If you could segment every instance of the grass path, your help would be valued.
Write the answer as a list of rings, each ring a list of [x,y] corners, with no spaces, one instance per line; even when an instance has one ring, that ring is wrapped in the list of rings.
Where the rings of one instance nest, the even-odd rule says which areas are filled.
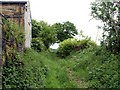
[[[80,79],[80,78],[73,73],[75,72],[71,70],[69,66],[69,68],[67,67],[70,62],[68,63],[69,62],[63,59],[61,59],[57,57],[56,56],[54,53],[52,53],[48,55],[48,53],[41,53],[41,58],[44,58],[43,62],[48,68],[48,74],[45,80],[45,84],[46,86],[44,87],[51,88],[62,88],[60,87],[65,88],[86,88],[86,84],[81,80]]]
[[[58,70],[57,72],[58,65],[55,64],[57,64],[56,59],[58,59],[54,56],[52,55],[54,54],[49,55],[46,53],[41,53],[41,57],[43,57],[44,61],[43,59],[43,63],[48,67],[48,74],[44,82],[45,83],[45,87],[50,88],[60,88],[60,84],[56,77],[57,77],[57,74]]]
[[[70,69],[67,69],[68,73],[68,76],[70,80],[74,82],[77,86],[77,88],[87,88],[87,87],[86,83],[73,73],[75,72]]]

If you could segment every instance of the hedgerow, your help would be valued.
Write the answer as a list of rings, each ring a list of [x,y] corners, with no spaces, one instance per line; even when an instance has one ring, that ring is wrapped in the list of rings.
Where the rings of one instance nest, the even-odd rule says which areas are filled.
[[[70,38],[68,39],[67,39],[60,43],[59,47],[57,51],[57,55],[60,57],[65,58],[67,56],[69,56],[72,51],[79,51],[86,48],[93,46],[96,46],[96,43],[92,41],[88,38],[82,40],[78,40],[74,38]]]

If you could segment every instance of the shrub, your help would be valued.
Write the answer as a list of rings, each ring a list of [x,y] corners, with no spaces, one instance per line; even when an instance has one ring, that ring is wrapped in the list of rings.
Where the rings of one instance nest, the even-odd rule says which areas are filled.
[[[78,40],[74,38],[71,38],[67,39],[60,43],[57,53],[58,55],[59,56],[63,58],[69,55],[71,55],[69,54],[73,51],[79,51],[79,50],[93,46],[96,46],[96,43],[92,41],[88,38],[82,40],[76,41]]]
[[[59,56],[63,58],[69,55],[70,55],[70,53],[74,48],[77,44],[77,40],[73,38],[68,38],[70,39],[67,39],[60,43],[57,53],[58,55]]]
[[[87,39],[79,40],[77,46],[78,48],[79,46],[79,51],[81,49],[88,48],[92,46],[97,46],[96,43],[89,38],[85,38]]]
[[[32,43],[31,47],[35,50],[37,51],[41,51],[45,50],[45,46],[42,40],[40,39],[42,38],[32,38]]]
[[[19,54],[16,55],[16,60],[15,58],[14,63],[10,62],[8,66],[4,66],[3,68],[2,79],[3,77],[2,84],[3,89],[14,88],[22,89],[23,88],[43,88],[44,86],[44,82],[43,82],[45,77],[46,77],[48,69],[47,66],[42,63],[39,59],[37,55],[38,55],[35,51],[31,50],[26,50],[26,51],[23,55]]]
[[[74,67],[74,70],[79,70],[77,69],[82,68],[88,72],[86,73],[88,73],[86,77],[85,76],[86,82],[87,80],[89,84],[89,88],[120,88],[119,81],[118,83],[119,79],[119,72],[120,72],[119,68],[119,64],[120,56],[118,55],[113,54],[109,52],[104,48],[102,47],[93,48],[89,47],[91,48],[85,49],[77,55],[76,59],[79,59],[80,60],[78,64]]]
[[[119,79],[119,75],[120,71],[119,66],[120,55],[116,55],[109,52],[103,47],[98,46],[96,47],[92,47],[85,49],[80,52],[77,52],[70,56],[69,56],[68,60],[71,60],[73,62],[73,66],[71,66],[74,71],[77,72],[81,79],[82,75],[83,74],[84,74],[84,78],[83,78],[88,84],[88,88],[120,88]],[[85,75],[83,71],[80,69],[84,69],[82,70],[85,71]],[[75,60],[75,64],[74,62]]]
[[[108,53],[105,49],[104,51],[102,50],[100,51],[99,49],[99,52],[95,52],[93,55],[94,55],[93,59],[92,57],[91,60],[95,60],[94,63],[87,67],[89,73],[88,74],[88,79],[90,86],[88,87],[93,88],[120,88],[119,84],[118,80],[119,82],[119,67],[118,62],[119,64],[119,59],[120,57],[109,52]]]

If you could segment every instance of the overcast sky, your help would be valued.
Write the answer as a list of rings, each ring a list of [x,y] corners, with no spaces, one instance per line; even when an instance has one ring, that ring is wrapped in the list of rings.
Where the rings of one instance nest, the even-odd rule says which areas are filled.
[[[27,0],[30,1],[30,5],[31,11],[32,19],[35,19],[39,21],[42,20],[48,23],[48,24],[52,24],[58,22],[62,22],[69,21],[73,23],[74,23],[74,24],[78,30],[78,31],[83,30],[84,34],[89,36],[93,39],[92,40],[96,41],[97,31],[98,33],[98,37],[97,42],[98,44],[98,40],[101,35],[101,30],[98,31],[97,27],[95,26],[102,24],[99,21],[95,20],[88,21],[93,17],[90,17],[90,11],[91,13],[90,7],[90,3],[96,0]],[[18,0],[21,1],[25,1],[23,0]],[[12,1],[14,0],[10,0],[8,1]]]
[[[98,32],[98,36],[97,43],[98,41],[98,40],[101,35],[100,29],[99,32],[96,26],[99,25],[100,25],[100,21],[93,20],[89,21],[92,17],[90,17],[90,11],[91,13],[90,7],[90,3],[94,1],[95,0],[81,0],[83,1],[79,0],[29,0],[31,5],[31,10],[32,18],[38,20],[43,20],[49,23],[50,24],[57,23],[55,22],[60,22],[69,21],[75,24],[76,28],[80,31],[81,30],[83,30],[84,34],[89,36],[93,39],[92,40],[96,41],[97,32]]]

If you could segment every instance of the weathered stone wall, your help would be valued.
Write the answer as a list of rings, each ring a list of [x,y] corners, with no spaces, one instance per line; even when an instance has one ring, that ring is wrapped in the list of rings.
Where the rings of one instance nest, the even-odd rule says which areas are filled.
[[[0,89],[2,89],[2,16],[0,14]],[[1,1],[0,3],[0,8],[2,8]],[[2,13],[2,10],[0,10],[0,13]]]
[[[31,28],[32,27],[31,22],[31,17],[30,4],[31,3],[27,2],[26,9],[24,16],[24,20],[25,30],[25,47],[30,48],[31,46],[31,41],[32,37]]]
[[[21,29],[24,29],[24,14],[25,10],[24,12],[25,8],[24,10],[25,5],[23,4],[18,4],[20,3],[16,4],[11,4],[7,3],[9,4],[2,4],[2,14],[7,18],[14,22],[18,25],[19,25]]]
[[[16,2],[12,3],[6,2],[7,3],[2,3],[0,6],[2,5],[2,9],[1,7],[0,10],[2,10],[2,16],[3,14],[5,18],[9,19],[14,22],[18,25],[19,25],[19,29],[23,31],[25,34],[25,40],[24,47],[30,48],[31,44],[31,26],[32,28],[31,21],[31,16],[30,7],[30,3],[28,2],[20,3],[22,2]]]
[[[9,20],[14,22],[20,27],[18,29],[24,32],[25,32],[24,29],[24,9],[25,5],[24,4],[16,3],[18,4],[14,3],[16,4],[7,3],[3,4],[5,3],[2,3],[2,12],[3,18],[9,19]],[[22,45],[18,45],[17,48],[18,51],[23,51],[24,47],[25,47],[24,42]],[[2,37],[4,37],[3,34]]]

